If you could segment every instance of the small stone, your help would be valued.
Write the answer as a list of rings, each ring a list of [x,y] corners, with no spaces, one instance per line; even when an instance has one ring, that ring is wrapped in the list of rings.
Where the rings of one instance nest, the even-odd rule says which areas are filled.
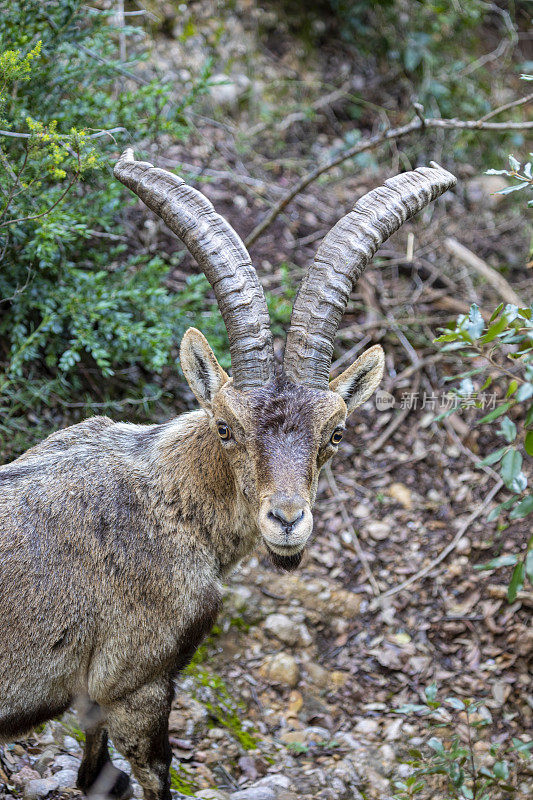
[[[393,720],[389,725],[388,723],[385,734],[386,741],[394,741],[400,738],[402,728],[404,720],[401,718]]]
[[[299,646],[308,647],[312,642],[312,638],[306,626],[302,623],[297,624],[284,614],[276,613],[268,616],[265,621],[264,626],[267,634],[276,638],[289,646]]]
[[[68,735],[64,737],[63,742],[64,748],[69,751],[77,751],[81,748],[78,742],[74,737]]]
[[[383,744],[380,749],[380,753],[384,763],[390,768],[395,760],[395,753],[393,749],[390,744]]]
[[[269,774],[254,783],[254,787],[261,787],[266,786],[271,787],[275,787],[279,789],[288,789],[290,785],[290,780],[286,776],[278,774]]]
[[[34,780],[30,780],[24,787],[24,797],[28,800],[38,800],[38,798],[43,798],[59,788],[59,783],[55,778],[50,778]]]
[[[411,490],[406,485],[396,482],[391,484],[388,490],[388,495],[401,504],[404,508],[408,510],[412,508],[412,499]]]
[[[350,673],[338,670],[335,670],[330,673],[331,685],[336,688],[341,688],[345,685],[347,681],[350,676]]]
[[[374,522],[370,522],[366,527],[367,532],[374,540],[381,541],[387,539],[390,535],[391,530],[390,525],[382,521],[376,521]]]
[[[294,658],[289,654],[280,652],[266,660],[260,669],[261,676],[271,682],[287,685],[291,688],[295,688],[299,679],[299,668]]]
[[[275,613],[268,616],[264,623],[265,632],[269,635],[274,637],[290,646],[294,646],[298,640],[297,626],[285,615],[280,613]]]
[[[229,800],[230,796],[228,793],[221,790],[208,788],[210,789],[204,789],[196,792],[194,797],[204,800]]]
[[[265,786],[261,787],[250,787],[241,791],[230,794],[230,800],[276,800],[277,796],[277,791],[273,788]]]
[[[366,518],[370,515],[371,511],[371,507],[362,503],[358,503],[353,509],[352,514],[357,518],[362,519]]]
[[[77,771],[70,769],[63,769],[53,775],[54,779],[58,781],[59,788],[72,788],[76,787],[77,779]]]
[[[72,769],[77,770],[80,764],[80,760],[73,756],[65,754],[60,754],[55,757],[54,761],[54,765],[58,766],[64,769]],[[45,752],[41,758],[45,756],[48,751]]]
[[[414,772],[414,767],[408,764],[403,763],[398,766],[397,771],[397,775],[401,778],[405,778],[410,776]]]
[[[374,719],[362,719],[358,721],[354,729],[359,733],[365,734],[367,735],[376,733],[379,730],[380,722]]]
[[[463,537],[456,543],[456,552],[463,554],[469,554],[471,551],[471,543],[469,537]]]
[[[38,780],[40,776],[39,772],[32,768],[28,766],[23,766],[19,771],[11,776],[11,781],[15,786],[19,787],[23,786],[32,780]]]
[[[312,683],[321,688],[326,688],[329,684],[329,671],[318,664],[312,662],[305,665],[306,672],[309,679]]]

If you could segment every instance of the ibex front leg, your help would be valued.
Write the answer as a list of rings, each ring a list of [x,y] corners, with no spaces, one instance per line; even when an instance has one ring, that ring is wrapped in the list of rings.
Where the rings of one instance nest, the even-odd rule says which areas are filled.
[[[85,746],[83,759],[79,769],[77,785],[86,795],[92,796],[117,798],[115,800],[126,800],[132,796],[131,786],[128,775],[113,765],[110,759],[108,749],[108,737],[106,729],[101,722],[86,730]]]
[[[120,700],[105,708],[106,725],[114,745],[130,763],[134,774],[142,787],[145,800],[170,800],[170,773],[171,752],[168,736],[168,720],[173,693],[172,681],[168,679],[160,679],[144,686]]]

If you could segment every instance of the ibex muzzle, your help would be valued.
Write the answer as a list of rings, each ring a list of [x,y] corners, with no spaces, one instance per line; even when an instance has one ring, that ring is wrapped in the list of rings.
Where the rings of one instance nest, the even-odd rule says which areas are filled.
[[[203,335],[193,328],[186,332],[179,351],[184,374],[202,409],[161,425],[135,426],[96,417],[52,435],[0,471],[0,618],[4,627],[0,655],[0,741],[18,736],[34,725],[62,712],[77,698],[86,730],[86,747],[77,782],[82,790],[124,798],[130,793],[127,776],[111,766],[107,746],[108,736],[130,762],[147,800],[170,800],[168,721],[174,679],[212,625],[220,608],[220,580],[263,539],[274,563],[289,570],[297,566],[312,530],[312,513],[320,469],[336,453],[349,414],[369,398],[383,376],[383,349],[372,346],[335,380],[329,381],[333,342],[352,287],[375,251],[403,222],[455,183],[453,176],[436,165],[398,176],[362,198],[325,238],[295,300],[282,369],[276,374],[266,301],[244,244],[204,197],[174,175],[136,160],[128,149],[115,167],[115,175],[167,222],[195,256],[212,285],[229,334],[233,378],[224,373]]]

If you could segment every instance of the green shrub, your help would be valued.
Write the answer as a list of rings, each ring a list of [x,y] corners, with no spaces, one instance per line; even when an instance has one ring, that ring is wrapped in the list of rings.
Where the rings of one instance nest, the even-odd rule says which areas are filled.
[[[396,709],[396,713],[424,718],[427,729],[428,737],[422,749],[411,748],[408,763],[411,768],[411,775],[395,782],[395,800],[410,800],[414,798],[445,798],[449,800],[506,800],[516,794],[521,774],[525,777],[529,771],[533,741],[523,741],[517,737],[510,741],[491,743],[489,737],[493,720],[490,711],[481,700],[451,696],[439,699],[436,683],[426,687],[423,703],[408,704]],[[443,791],[436,793],[436,782],[432,775],[439,779]]]
[[[109,13],[73,0],[0,0],[0,303],[0,393],[1,437],[11,456],[41,434],[40,425],[27,425],[27,414],[40,418],[45,407],[64,404],[98,384],[107,398],[113,394],[105,379],[133,365],[141,369],[138,393],[143,395],[145,381],[172,361],[173,346],[191,320],[179,305],[199,288],[187,287],[182,297],[171,294],[162,283],[171,263],[130,252],[119,216],[130,201],[130,194],[113,178],[111,166],[126,143],[147,145],[162,132],[182,140],[189,130],[184,111],[209,85],[208,63],[189,93],[181,93],[179,87],[140,75],[137,65],[149,55],[143,30],[129,27],[120,30],[129,46],[127,67],[118,60],[119,34]]]

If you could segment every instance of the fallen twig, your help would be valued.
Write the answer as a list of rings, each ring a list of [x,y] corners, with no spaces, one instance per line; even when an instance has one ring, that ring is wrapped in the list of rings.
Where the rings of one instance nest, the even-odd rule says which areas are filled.
[[[507,302],[521,307],[525,305],[505,278],[469,249],[452,237],[448,237],[444,242],[445,248],[453,255],[465,264],[473,269],[495,288],[502,299]]]

